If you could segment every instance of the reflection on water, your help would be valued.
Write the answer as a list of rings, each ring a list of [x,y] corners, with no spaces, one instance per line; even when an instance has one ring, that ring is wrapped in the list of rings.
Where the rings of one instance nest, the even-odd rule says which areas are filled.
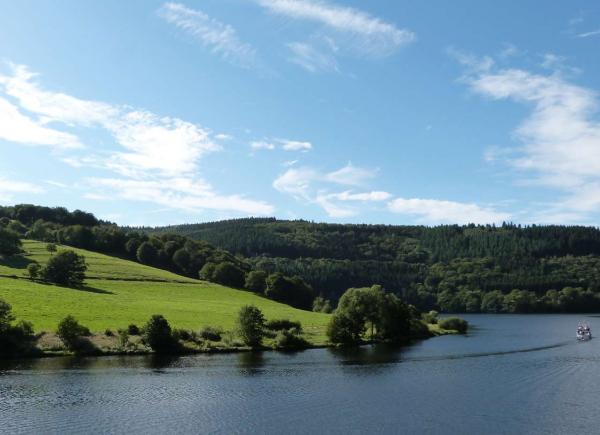
[[[2,433],[253,433],[460,433],[596,433],[598,392],[594,379],[600,374],[600,352],[596,341],[577,343],[573,334],[581,316],[480,316],[467,316],[475,326],[467,337],[449,336],[418,342],[404,348],[382,345],[350,349],[318,349],[292,353],[256,352],[175,357],[152,356],[88,358],[51,358],[35,360],[0,362],[0,420]],[[594,330],[600,329],[600,318],[594,316],[586,319]]]

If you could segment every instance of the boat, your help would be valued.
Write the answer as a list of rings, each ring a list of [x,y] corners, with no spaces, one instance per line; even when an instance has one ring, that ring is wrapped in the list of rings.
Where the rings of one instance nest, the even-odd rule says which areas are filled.
[[[581,341],[590,340],[592,337],[591,329],[587,323],[580,323],[577,328],[577,333],[576,335],[577,339]]]

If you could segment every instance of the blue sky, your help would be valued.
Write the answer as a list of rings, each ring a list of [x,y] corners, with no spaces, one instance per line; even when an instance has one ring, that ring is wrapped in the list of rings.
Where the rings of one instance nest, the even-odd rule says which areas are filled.
[[[591,1],[541,2],[424,1],[204,0],[167,3],[159,1],[40,1],[4,2],[0,12],[0,204],[30,203],[83,209],[123,225],[156,225],[206,221],[245,216],[271,216],[322,221],[411,224],[519,222],[524,223],[598,224],[600,213],[600,4]]]

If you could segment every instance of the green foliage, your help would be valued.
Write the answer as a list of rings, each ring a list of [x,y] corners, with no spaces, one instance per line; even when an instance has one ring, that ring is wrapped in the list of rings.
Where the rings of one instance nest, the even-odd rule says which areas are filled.
[[[32,352],[35,339],[33,326],[30,322],[22,321],[13,326],[15,318],[12,313],[12,306],[0,298],[0,357],[15,356],[27,354]]]
[[[268,276],[266,283],[265,295],[274,300],[285,303],[298,308],[305,309],[311,309],[314,296],[313,289],[308,285],[299,277],[294,277],[290,278],[280,273],[275,273]]]
[[[207,263],[200,269],[199,274],[199,278],[202,280],[208,281],[212,281],[213,279],[214,272],[216,267],[216,264],[215,264],[211,262]]]
[[[19,238],[19,234],[9,229],[4,228],[0,228],[0,255],[6,257],[10,256],[15,255],[21,252],[21,242]]]
[[[221,341],[222,337],[223,331],[219,328],[208,326],[206,326],[201,330],[199,334],[202,339],[217,342]]]
[[[143,338],[145,343],[157,353],[167,353],[171,352],[175,349],[176,345],[174,337],[173,337],[171,328],[167,320],[161,315],[153,315],[144,327],[144,333]]]
[[[119,342],[119,346],[123,349],[127,347],[129,344],[129,334],[128,330],[124,329],[118,329],[117,333]]]
[[[441,329],[449,330],[453,330],[457,331],[462,334],[466,333],[468,329],[469,325],[466,320],[455,317],[448,317],[450,318],[441,319],[438,323]]]
[[[48,243],[46,246],[46,250],[52,255],[53,253],[57,252],[57,245],[54,243]]]
[[[294,330],[285,329],[278,332],[275,338],[275,347],[279,349],[293,350],[294,349],[302,349],[308,347],[309,343],[305,339],[300,336],[298,332]]]
[[[143,242],[138,248],[136,253],[136,257],[139,262],[143,264],[150,265],[156,262],[157,255],[157,251],[156,247],[149,242]]]
[[[215,266],[214,270],[212,274],[212,281],[228,286],[236,288],[242,288],[244,284],[245,278],[245,274],[243,270],[230,262],[222,262]]]
[[[345,344],[361,342],[364,332],[369,328],[371,340],[375,338],[382,340],[395,341],[407,338],[411,335],[411,320],[418,313],[412,313],[408,306],[393,294],[385,293],[380,286],[373,286],[369,288],[352,288],[346,291],[340,300],[338,307],[330,321],[328,329],[328,335],[331,342]]]
[[[265,328],[269,330],[276,331],[282,331],[293,330],[298,333],[302,332],[302,327],[300,321],[292,321],[288,319],[273,319],[265,322]]]
[[[333,310],[330,301],[320,296],[319,296],[314,299],[313,304],[312,311],[316,312],[327,313],[331,313]]]
[[[265,271],[259,270],[255,270],[248,272],[245,279],[244,288],[257,293],[264,293],[266,286],[266,280],[268,275]]]
[[[71,315],[69,315],[61,320],[58,325],[56,333],[67,348],[67,349],[77,351],[82,347],[82,337],[89,336],[90,332],[88,328],[79,324],[79,322]]]
[[[42,270],[42,276],[44,280],[60,285],[71,287],[81,287],[85,279],[85,274],[87,267],[84,257],[71,250],[65,250],[51,257],[48,261],[46,265]]]
[[[130,324],[127,328],[127,332],[129,335],[136,336],[140,335],[141,332],[138,326],[134,324]]]
[[[192,265],[191,260],[191,256],[187,250],[183,248],[176,250],[172,256],[173,262],[181,272],[188,274],[190,273],[191,265]],[[169,247],[172,248],[172,246]]]
[[[434,310],[432,310],[427,313],[423,313],[421,317],[423,321],[429,324],[437,324],[438,322],[438,317],[439,313]]]
[[[263,331],[265,322],[263,313],[257,307],[246,305],[241,308],[238,315],[238,332],[244,343],[249,346],[254,347],[260,346],[265,331]]]
[[[41,266],[37,263],[29,263],[27,267],[27,272],[31,280],[34,280],[38,278],[40,274],[41,268]]]

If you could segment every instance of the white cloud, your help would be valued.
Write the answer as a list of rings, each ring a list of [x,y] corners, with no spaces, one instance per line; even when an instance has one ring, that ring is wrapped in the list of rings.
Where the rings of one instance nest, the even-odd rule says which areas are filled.
[[[375,191],[360,193],[353,193],[349,191],[345,191],[345,192],[334,194],[335,198],[341,201],[384,201],[390,199],[392,195],[390,193],[383,191]]]
[[[375,177],[377,171],[370,170],[354,166],[349,162],[346,166],[338,170],[327,174],[326,177],[327,180],[338,184],[353,186],[358,186],[363,185],[366,181]]]
[[[339,33],[352,37],[352,45],[355,50],[364,54],[375,55],[386,55],[398,48],[414,41],[416,37],[414,33],[406,29],[402,29],[360,10],[324,1],[306,0],[256,0],[259,5],[274,13],[297,19],[315,22]]]
[[[600,29],[592,31],[591,31],[578,34],[577,37],[582,38],[586,38],[594,36],[599,36],[600,34]]]
[[[266,150],[274,150],[276,147],[274,143],[265,141],[252,141],[250,145],[252,149],[257,150],[265,149]]]
[[[47,146],[59,150],[78,148],[83,147],[78,138],[74,135],[46,127],[24,115],[20,112],[18,108],[5,99],[0,97],[0,138],[7,141],[30,145],[36,145]]]
[[[304,141],[299,141],[284,139],[268,139],[266,140],[262,140],[254,141],[250,143],[250,147],[254,150],[274,150],[279,147],[286,151],[299,151],[306,152],[311,150],[313,146],[310,142]]]
[[[15,194],[25,193],[34,194],[39,194],[45,191],[41,187],[30,183],[18,181],[8,180],[4,178],[0,178],[0,201],[7,202],[12,201]]]
[[[450,201],[412,198],[412,199],[397,198],[393,200],[388,204],[389,210],[395,213],[400,214],[417,217],[420,222],[427,224],[438,224],[445,223],[460,224],[477,223],[481,224],[492,223],[499,223],[510,219],[510,214],[496,211],[490,208],[482,207],[476,204],[470,203],[463,203]]]
[[[335,57],[330,53],[317,49],[313,44],[298,42],[288,43],[287,46],[293,54],[289,59],[289,61],[298,65],[308,71],[313,73],[320,72],[338,72],[339,70]]]
[[[311,168],[293,168],[289,169],[275,180],[273,184],[273,187],[280,192],[290,194],[295,197],[310,200],[309,191],[313,182],[319,178],[318,172]]]
[[[190,9],[183,5],[178,3],[165,3],[158,11],[158,15],[169,23],[174,25],[196,39],[203,46],[210,49],[214,53],[219,55],[226,60],[241,67],[253,67],[256,61],[256,54],[254,48],[248,44],[241,41],[237,35],[236,31],[231,25],[225,24],[211,17],[199,10]]]
[[[303,141],[285,140],[278,140],[282,144],[282,148],[287,151],[301,151],[305,152],[311,150],[313,146],[310,142]]]
[[[149,202],[165,206],[171,209],[177,209],[194,212],[201,212],[205,210],[231,211],[248,215],[272,215],[275,209],[266,202],[252,200],[240,195],[220,195],[214,192],[211,186],[202,180],[179,177],[167,179],[149,180],[115,179],[111,178],[94,178],[89,180],[90,184],[99,191],[87,196],[92,199],[117,198],[133,201]]]
[[[47,128],[49,124],[60,123],[67,127],[90,128],[101,128],[113,137],[117,149],[99,150],[94,154],[71,153],[61,156],[61,160],[74,167],[88,167],[115,172],[126,178],[97,178],[92,181],[93,192],[87,192],[87,198],[98,199],[119,197],[128,200],[152,202],[173,208],[197,211],[203,209],[262,215],[272,214],[274,208],[265,202],[249,199],[241,195],[221,195],[197,177],[200,159],[206,154],[220,149],[207,129],[181,119],[157,115],[148,111],[93,101],[83,100],[69,95],[44,90],[32,79],[36,76],[21,66],[13,66],[13,75],[0,77],[0,92],[17,100],[21,108],[40,118],[37,122],[21,114],[18,108],[0,96],[0,137],[14,143],[46,145],[65,149],[82,147],[74,135]]]
[[[227,141],[233,139],[233,136],[228,134],[220,133],[221,134],[216,134],[215,137],[218,140],[223,141]]]
[[[536,184],[561,190],[565,197],[556,201],[556,206],[545,215],[557,217],[575,217],[571,210],[600,210],[600,203],[593,198],[600,197],[600,121],[598,117],[598,97],[595,91],[571,83],[558,71],[548,75],[539,74],[521,69],[501,69],[496,71],[492,68],[465,76],[466,83],[477,93],[497,100],[508,99],[528,105],[532,110],[515,131],[514,137],[523,144],[507,160],[509,164],[522,171],[529,171],[534,174]],[[561,58],[551,57],[546,59],[554,67]]]

